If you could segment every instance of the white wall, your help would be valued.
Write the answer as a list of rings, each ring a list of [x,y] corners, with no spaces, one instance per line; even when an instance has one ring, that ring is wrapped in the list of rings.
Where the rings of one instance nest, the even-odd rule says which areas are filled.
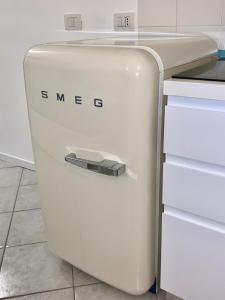
[[[93,35],[92,31],[112,31],[113,26],[112,19],[113,12],[132,11],[137,12],[137,0],[42,0],[1,0],[0,7],[0,84],[1,88],[0,109],[0,158],[5,158],[12,161],[19,159],[26,166],[32,166],[33,159],[25,96],[22,64],[25,51],[30,47],[35,44],[51,41],[66,40],[88,38]],[[84,33],[68,32],[64,31],[64,20],[63,15],[66,13],[82,13],[84,17],[84,30],[89,32]]]
[[[140,31],[158,31],[167,32],[196,33],[203,32],[214,36],[219,39],[225,40],[225,0],[138,0],[138,22]]]

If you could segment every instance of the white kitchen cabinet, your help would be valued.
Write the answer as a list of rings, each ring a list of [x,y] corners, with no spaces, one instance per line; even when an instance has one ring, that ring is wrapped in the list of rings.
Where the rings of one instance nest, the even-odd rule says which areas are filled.
[[[199,221],[194,218],[187,218],[180,216],[178,212],[176,216],[170,214],[169,209],[163,215],[163,229],[162,233],[163,237],[162,244],[162,266],[163,270],[161,278],[161,282],[163,289],[181,297],[186,300],[220,300],[224,299],[225,291],[225,226],[218,226],[217,229],[208,225],[207,223]]]
[[[211,170],[203,169],[202,165],[194,164],[196,165],[188,165],[187,161],[185,166],[183,164],[166,162],[164,165],[163,203],[167,206],[175,207],[175,208],[201,216],[220,222],[225,222],[225,174],[223,174],[219,168],[216,168]]]
[[[210,110],[208,106],[207,109],[203,106],[202,108],[183,107],[168,105],[165,112],[165,120],[164,151],[166,153],[201,161],[225,166],[225,113],[220,106],[217,110]]]
[[[173,79],[165,81],[165,89],[168,100],[165,111],[164,146],[165,160],[163,168],[163,198],[164,210],[162,218],[162,245],[161,268],[161,288],[185,300],[200,300],[225,299],[225,287],[224,283],[225,277],[225,87],[224,83],[224,99],[221,98],[222,84],[205,82],[200,82],[201,92],[199,92],[197,81],[191,81],[178,80]],[[219,98],[209,99],[202,89],[205,83],[205,91],[210,87],[215,90],[215,95],[220,94]],[[202,98],[197,97],[200,93]]]

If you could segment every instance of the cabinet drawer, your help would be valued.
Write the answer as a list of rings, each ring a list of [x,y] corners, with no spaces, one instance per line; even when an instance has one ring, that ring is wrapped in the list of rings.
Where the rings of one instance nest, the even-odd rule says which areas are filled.
[[[195,166],[190,167],[178,165],[168,162],[164,163],[163,186],[163,204],[173,207],[221,222],[225,222],[225,174],[213,172],[209,170],[203,170],[193,167]]]
[[[216,231],[200,225],[168,215],[163,213],[162,236],[162,250],[161,273],[161,288],[186,300],[200,300],[225,299],[225,287],[224,283],[225,273],[225,234],[224,230]]]
[[[164,152],[166,153],[201,161],[221,165],[225,165],[225,111],[220,111],[185,107],[173,106],[167,106],[165,113],[165,123],[164,146]]]

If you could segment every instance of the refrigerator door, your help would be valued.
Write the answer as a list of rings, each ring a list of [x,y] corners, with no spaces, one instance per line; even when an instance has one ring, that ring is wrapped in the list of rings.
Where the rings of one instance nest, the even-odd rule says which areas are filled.
[[[158,65],[150,53],[141,49],[117,47],[98,47],[47,45],[33,48],[28,52],[24,63],[27,96],[34,152],[44,214],[46,223],[49,246],[53,252],[72,264],[95,277],[131,294],[141,294],[147,291],[154,281],[155,275],[155,186],[157,107],[159,76]]]

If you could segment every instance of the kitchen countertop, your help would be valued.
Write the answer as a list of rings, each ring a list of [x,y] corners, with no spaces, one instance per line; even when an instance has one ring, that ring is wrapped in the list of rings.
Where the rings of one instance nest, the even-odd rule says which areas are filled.
[[[190,79],[199,80],[203,80],[219,82],[225,82],[225,61],[220,60],[216,60],[218,61],[211,62],[183,72],[174,75],[173,78],[182,79],[187,79],[192,80]]]
[[[164,81],[164,95],[178,96],[183,97],[200,98],[204,99],[223,100],[225,101],[225,61],[218,61],[213,63],[205,65],[202,67],[198,67],[188,71],[174,75],[173,78]]]

